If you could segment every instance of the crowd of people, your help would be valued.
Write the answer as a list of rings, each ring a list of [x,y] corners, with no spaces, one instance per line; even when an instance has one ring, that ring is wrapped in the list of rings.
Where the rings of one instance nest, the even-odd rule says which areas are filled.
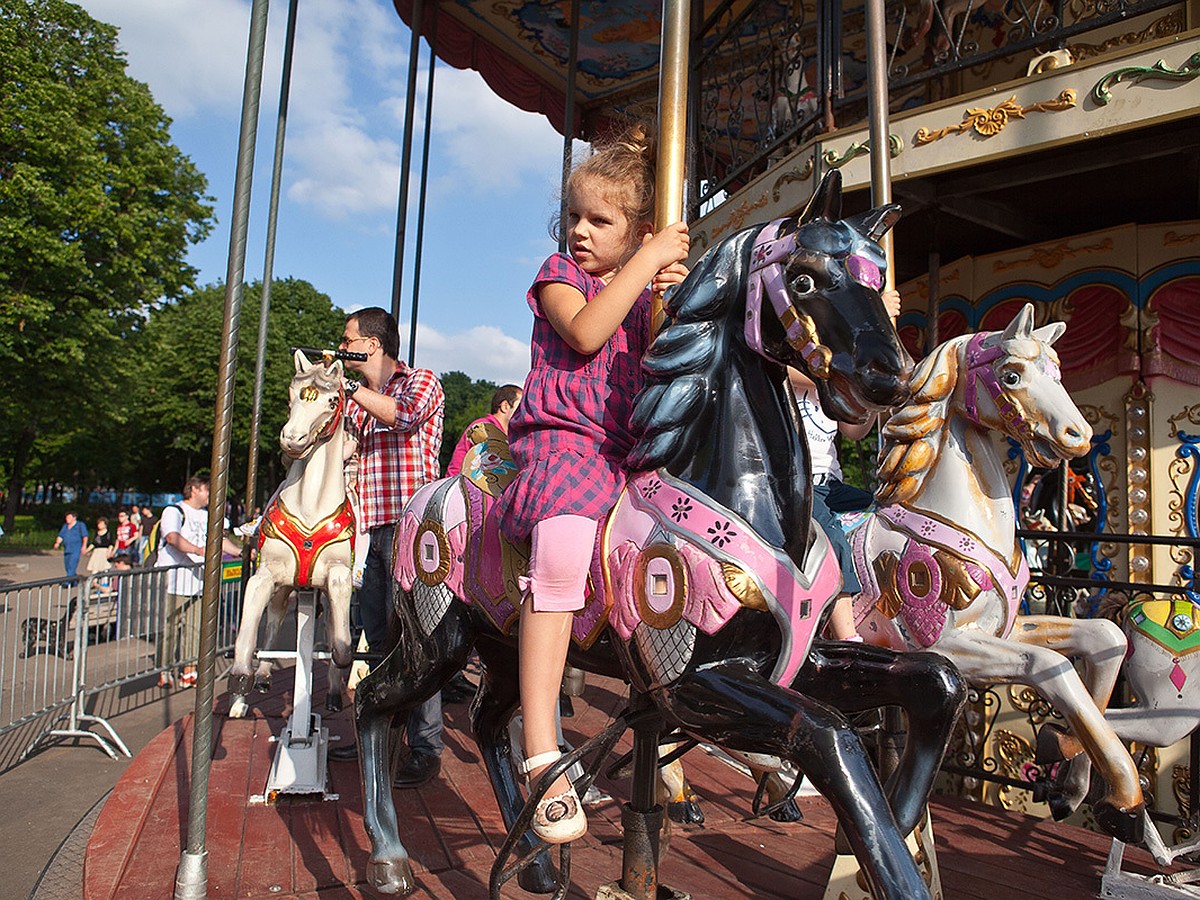
[[[100,516],[96,519],[94,535],[73,509],[67,511],[53,546],[55,550],[62,549],[64,553],[64,568],[67,578],[75,578],[80,574],[79,567],[85,559],[83,575],[94,575],[108,570],[122,563],[132,567],[143,562],[149,537],[155,520],[150,506],[134,506],[119,508],[116,529],[110,529],[108,517]]]

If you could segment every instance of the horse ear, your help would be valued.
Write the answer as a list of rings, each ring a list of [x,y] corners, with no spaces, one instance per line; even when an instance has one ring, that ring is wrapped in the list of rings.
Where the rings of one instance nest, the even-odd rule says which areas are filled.
[[[1055,321],[1032,331],[1033,336],[1048,346],[1054,344],[1056,340],[1062,336],[1066,329],[1066,324],[1059,321]]]
[[[1006,328],[1000,340],[1007,341],[1019,338],[1031,338],[1034,319],[1032,303],[1026,303]]]
[[[328,370],[331,378],[336,379],[337,384],[341,384],[343,373],[343,362],[340,360],[335,360]]]
[[[307,371],[311,368],[311,364],[302,351],[297,349],[294,354],[295,373],[299,374]]]
[[[842,178],[839,170],[833,168],[824,176],[799,219],[799,225],[820,218],[830,221],[836,221],[841,218],[842,196]]]
[[[901,218],[902,210],[899,204],[889,204],[870,210],[865,213],[845,219],[847,223],[858,232],[877,243]]]

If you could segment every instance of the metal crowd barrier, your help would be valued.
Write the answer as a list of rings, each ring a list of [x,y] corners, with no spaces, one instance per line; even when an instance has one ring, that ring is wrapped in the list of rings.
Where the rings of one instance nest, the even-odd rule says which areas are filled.
[[[11,586],[0,591],[0,736],[57,713],[21,754],[22,759],[49,741],[74,738],[94,740],[114,760],[118,751],[130,756],[128,749],[108,720],[88,712],[90,699],[97,693],[197,663],[200,597],[182,605],[175,617],[166,606],[175,571],[192,569],[197,579],[203,579],[203,564],[146,569],[116,569],[70,580],[58,579]],[[217,641],[218,654],[233,647],[241,605],[240,563],[226,564],[220,595]],[[173,624],[177,639],[168,642],[168,622]]]

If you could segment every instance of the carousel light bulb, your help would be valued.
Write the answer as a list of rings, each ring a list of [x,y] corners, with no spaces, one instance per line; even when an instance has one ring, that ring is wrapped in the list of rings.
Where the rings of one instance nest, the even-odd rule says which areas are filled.
[[[1144,488],[1135,488],[1130,491],[1128,496],[1131,503],[1138,505],[1145,504],[1148,498],[1148,494]]]
[[[1129,458],[1135,462],[1141,462],[1146,458],[1147,454],[1146,448],[1142,446],[1135,446],[1129,449]]]
[[[1144,573],[1149,569],[1149,560],[1145,555],[1134,555],[1130,561],[1130,566],[1131,570],[1139,574]]]
[[[1144,509],[1138,508],[1130,511],[1129,516],[1130,522],[1137,525],[1144,525],[1148,520],[1148,512]]]
[[[1135,405],[1130,407],[1129,414],[1132,419],[1142,419],[1145,415],[1145,408],[1140,405]]]
[[[1129,435],[1130,439],[1139,442],[1144,440],[1146,436],[1146,432],[1144,428],[1140,427],[1135,427],[1130,430]]]
[[[1129,469],[1129,479],[1131,483],[1138,484],[1145,482],[1148,474],[1146,469],[1141,466],[1134,466]]]
[[[1137,527],[1131,528],[1131,534],[1134,536],[1145,536],[1147,532],[1145,528]]]

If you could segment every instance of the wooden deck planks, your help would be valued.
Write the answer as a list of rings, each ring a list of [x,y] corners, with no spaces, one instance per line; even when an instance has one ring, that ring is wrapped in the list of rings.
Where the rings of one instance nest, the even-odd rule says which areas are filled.
[[[259,699],[252,717],[238,722],[216,716],[217,739],[211,773],[208,831],[209,897],[245,900],[282,897],[309,900],[357,900],[375,895],[363,884],[370,846],[361,819],[362,800],[357,764],[330,761],[330,789],[341,795],[338,802],[288,800],[271,806],[249,804],[248,797],[262,792],[274,752],[269,736],[280,731],[289,703],[286,691],[278,689]],[[746,778],[713,756],[697,751],[685,757],[689,776],[701,798],[707,822],[702,826],[674,827],[670,849],[660,865],[661,883],[691,892],[697,900],[760,897],[820,898],[833,861],[835,817],[820,797],[800,797],[804,821],[790,826],[748,817],[753,789]],[[937,798],[931,806],[946,900],[1021,900],[1055,895],[1056,900],[1095,898],[1109,841],[1088,831],[952,798]],[[190,717],[167,729],[138,755],[106,804],[87,848],[84,891],[86,900],[154,900],[171,895],[175,870],[186,835],[191,739]],[[446,748],[441,776],[419,790],[393,792],[421,897],[484,900],[493,857],[505,834],[480,755],[468,733],[466,705],[447,706]],[[621,877],[620,799],[589,808],[590,832],[572,848],[572,898],[591,898],[600,885]],[[624,705],[620,683],[597,679],[563,725],[574,743],[605,726]],[[333,733],[354,739],[348,711],[324,722]],[[1147,853],[1129,850],[1127,861],[1141,872],[1155,871]],[[505,898],[529,897],[513,881],[502,892]],[[602,780],[598,783],[619,798],[626,785]],[[627,735],[618,748],[631,746]]]

